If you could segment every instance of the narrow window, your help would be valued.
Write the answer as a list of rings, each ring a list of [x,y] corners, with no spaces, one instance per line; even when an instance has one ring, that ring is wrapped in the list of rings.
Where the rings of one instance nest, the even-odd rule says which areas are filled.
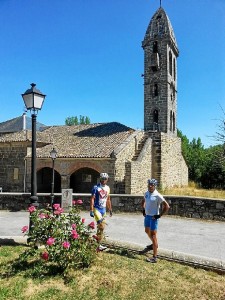
[[[173,111],[173,132],[175,132],[175,115]]]
[[[170,131],[172,131],[172,121],[173,123],[172,118],[172,111],[170,111]]]
[[[155,97],[158,96],[158,84],[156,83],[155,82],[154,87],[153,94]]]
[[[174,95],[174,91],[172,83],[170,85],[170,97],[171,101],[173,101]]]
[[[159,131],[158,116],[158,110],[155,109],[153,112],[153,130]]]
[[[174,80],[176,80],[176,61],[174,57],[173,66],[174,70],[173,74],[174,76]]]
[[[169,55],[169,73],[172,77],[172,54],[170,50]]]
[[[155,109],[153,113],[153,122],[158,124],[158,110]]]
[[[154,41],[153,44],[153,53],[158,53],[158,45],[157,41]]]

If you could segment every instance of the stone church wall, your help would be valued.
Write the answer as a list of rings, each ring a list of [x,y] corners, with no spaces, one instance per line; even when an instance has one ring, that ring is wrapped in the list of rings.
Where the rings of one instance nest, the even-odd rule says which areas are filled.
[[[162,188],[177,186],[184,186],[188,185],[188,168],[185,162],[181,152],[181,139],[177,137],[173,137],[162,133],[161,136],[161,176]]]
[[[135,161],[127,162],[126,165],[126,188],[125,193],[128,194],[138,194],[143,193],[143,195],[147,188],[147,179],[152,177],[152,173],[151,175],[152,163],[152,139],[148,138],[137,160]]]
[[[127,186],[131,180],[131,175],[129,171],[127,174],[126,166],[126,162],[131,161],[134,156],[136,151],[137,151],[138,145],[142,139],[144,135],[144,131],[135,131],[135,133],[133,134],[122,144],[114,151],[115,159],[115,166],[114,183],[115,183],[114,187],[115,193],[125,193],[127,188]]]
[[[27,146],[22,143],[17,143],[1,143],[0,150],[0,186],[3,191],[11,192],[9,191],[18,192],[23,192],[24,188],[25,165],[24,157],[26,156]]]

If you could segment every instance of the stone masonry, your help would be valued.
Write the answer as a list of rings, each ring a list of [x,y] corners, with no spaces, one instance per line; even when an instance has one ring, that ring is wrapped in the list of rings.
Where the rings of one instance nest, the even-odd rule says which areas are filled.
[[[200,219],[221,221],[225,221],[225,199],[207,199],[199,197],[179,196],[164,196],[170,205],[169,215],[179,216],[183,217]],[[141,206],[141,202],[143,198],[143,195],[122,195],[112,194],[111,197],[113,212],[139,213],[140,214],[142,213]],[[0,193],[0,210],[9,210],[13,211],[26,210],[29,204],[29,194],[17,193],[12,194],[8,193]],[[89,211],[90,207],[90,194],[73,194],[73,199],[82,199],[83,202],[82,209]],[[45,207],[46,203],[50,203],[50,198],[48,194],[39,194],[39,199],[40,207]],[[57,203],[61,203],[61,194],[56,194],[55,201]]]

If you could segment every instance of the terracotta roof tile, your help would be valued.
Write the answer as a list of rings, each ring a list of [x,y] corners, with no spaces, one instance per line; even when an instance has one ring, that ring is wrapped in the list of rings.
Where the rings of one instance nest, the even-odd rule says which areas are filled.
[[[105,158],[110,157],[114,149],[126,140],[135,130],[122,124],[115,122],[110,123],[98,123],[86,125],[62,126],[55,126],[47,127],[41,132],[37,132],[37,143],[45,143],[46,145],[37,149],[37,157],[43,158],[50,157],[50,153],[51,152],[53,145],[57,152],[57,157],[90,158]],[[21,132],[10,134],[5,134],[0,137],[0,143],[5,142],[31,141],[31,131]]]
[[[99,158],[110,157],[110,156],[114,149],[130,136],[130,135],[134,130],[126,126],[115,122],[110,123],[101,123],[85,125],[67,126],[54,126],[45,130],[41,133],[42,135],[47,134],[58,153],[57,156],[60,157],[88,158]],[[49,154],[52,148],[52,145],[48,145],[38,149],[37,154],[38,157],[49,157]]]

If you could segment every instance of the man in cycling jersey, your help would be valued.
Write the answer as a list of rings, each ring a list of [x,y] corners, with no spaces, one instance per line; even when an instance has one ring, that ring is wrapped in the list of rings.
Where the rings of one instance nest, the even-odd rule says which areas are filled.
[[[107,247],[100,244],[103,238],[103,235],[106,223],[105,224],[106,208],[108,208],[110,215],[111,218],[112,214],[112,209],[110,197],[110,189],[107,183],[109,177],[107,173],[100,173],[100,183],[94,186],[91,193],[92,194],[90,202],[90,215],[91,217],[95,217],[95,219],[97,223],[97,236],[99,244],[98,250],[102,251],[106,249]]]

